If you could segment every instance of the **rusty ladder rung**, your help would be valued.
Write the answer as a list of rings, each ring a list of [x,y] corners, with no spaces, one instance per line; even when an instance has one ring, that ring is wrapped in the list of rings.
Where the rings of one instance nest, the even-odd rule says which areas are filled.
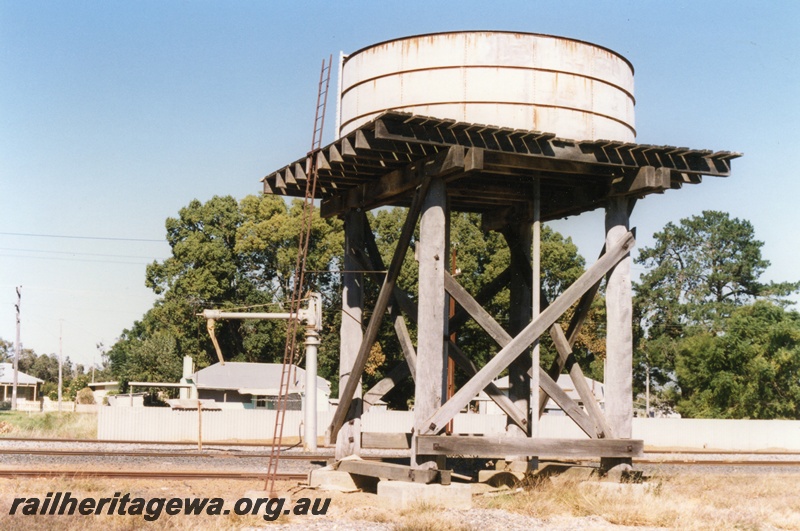
[[[332,61],[332,54],[326,66],[325,59],[322,62],[310,156],[311,162],[306,185],[298,250],[294,278],[294,284],[290,301],[290,314],[296,316],[287,322],[287,331],[279,394],[276,406],[276,417],[265,488],[273,495],[280,455],[291,372],[295,356],[297,328],[299,323],[298,314],[304,282],[305,267],[312,225],[313,206],[318,174],[315,154],[321,147]]]

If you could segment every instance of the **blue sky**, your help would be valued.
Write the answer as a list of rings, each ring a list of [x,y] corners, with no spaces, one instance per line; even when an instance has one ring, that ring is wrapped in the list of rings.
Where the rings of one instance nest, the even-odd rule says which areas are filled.
[[[800,177],[790,159],[800,150],[800,2],[684,2],[522,1],[396,2],[116,1],[0,1],[0,337],[14,341],[16,286],[22,285],[22,344],[41,353],[57,353],[63,328],[63,354],[84,365],[99,362],[96,343],[110,344],[151,306],[156,297],[143,285],[146,263],[168,257],[163,222],[192,200],[227,194],[240,198],[260,191],[259,178],[304,154],[310,145],[317,82],[322,58],[391,38],[438,31],[489,29],[546,33],[591,41],[619,52],[634,64],[638,142],[744,152],[730,179],[716,179],[639,202],[632,218],[642,246],[666,223],[713,208],[752,221],[771,267],[767,279],[799,280]],[[587,258],[595,258],[602,240],[602,213],[595,213],[553,224],[576,241]],[[333,139],[333,115],[329,116],[326,142]]]

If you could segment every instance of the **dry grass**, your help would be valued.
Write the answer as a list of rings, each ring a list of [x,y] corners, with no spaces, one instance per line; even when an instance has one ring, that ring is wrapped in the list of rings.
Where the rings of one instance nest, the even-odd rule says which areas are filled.
[[[563,529],[565,521],[577,529],[593,523],[607,523],[633,528],[700,529],[800,529],[800,475],[704,475],[690,474],[653,477],[647,484],[623,485],[565,478],[544,482],[527,491],[495,497],[475,497],[475,508],[499,509],[539,519]],[[283,488],[291,491],[291,499],[333,497],[327,516],[282,516],[274,522],[267,522],[259,515],[238,516],[234,515],[162,516],[155,522],[146,522],[142,516],[8,516],[13,497],[43,497],[50,491],[70,491],[74,497],[111,497],[116,492],[130,493],[132,497],[154,498],[159,497],[222,497],[228,508],[248,491],[262,489],[263,483],[248,481],[165,481],[85,479],[0,479],[0,529],[15,530],[58,529],[81,531],[124,531],[143,528],[174,529],[217,529],[268,528],[275,523],[291,523],[300,526],[316,518],[384,523],[398,530],[431,530],[458,531],[472,529],[466,515],[451,510],[446,513],[431,505],[421,504],[406,510],[393,509],[383,500],[367,493],[343,494],[321,492],[284,484]]]
[[[97,413],[56,412],[20,412],[2,411],[0,415],[0,424],[3,428],[3,435],[7,437],[55,438],[97,439]]]
[[[451,515],[442,512],[442,510],[434,505],[420,503],[400,512],[399,516],[396,521],[395,531],[473,531],[475,527],[455,521]]]
[[[800,475],[733,475],[691,474],[655,476],[643,484],[615,484],[592,481],[581,482],[574,479],[559,479],[544,482],[527,492],[486,499],[479,502],[482,507],[497,508],[545,519],[567,516],[575,517],[598,516],[613,524],[635,527],[659,527],[676,529],[800,529]]]

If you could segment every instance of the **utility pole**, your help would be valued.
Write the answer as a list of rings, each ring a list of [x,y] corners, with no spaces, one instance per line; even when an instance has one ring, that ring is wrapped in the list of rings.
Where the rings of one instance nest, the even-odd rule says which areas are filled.
[[[21,294],[21,290],[22,286],[18,286],[16,289],[17,296],[16,313],[16,333],[15,354],[13,366],[13,376],[12,397],[11,410],[17,410],[18,371],[18,363],[20,355],[21,346],[20,339],[20,316]]]
[[[58,398],[58,411],[61,412],[62,410],[62,395],[63,373],[62,339],[63,339],[63,319],[60,319],[59,351],[59,365]]]
[[[646,418],[650,418],[650,367],[649,362],[645,364],[646,372]]]

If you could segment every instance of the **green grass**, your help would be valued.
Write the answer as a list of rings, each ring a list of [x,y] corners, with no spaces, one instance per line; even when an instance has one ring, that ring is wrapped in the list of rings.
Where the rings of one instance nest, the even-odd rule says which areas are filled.
[[[0,411],[0,437],[60,438],[96,439],[97,434],[97,415],[92,413],[58,412],[24,412]]]

